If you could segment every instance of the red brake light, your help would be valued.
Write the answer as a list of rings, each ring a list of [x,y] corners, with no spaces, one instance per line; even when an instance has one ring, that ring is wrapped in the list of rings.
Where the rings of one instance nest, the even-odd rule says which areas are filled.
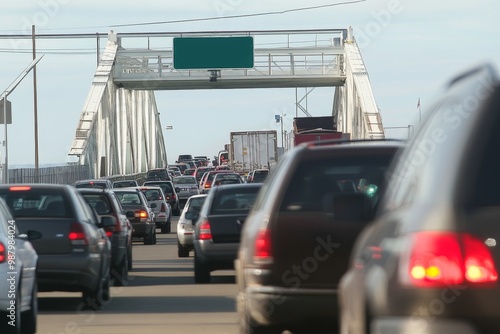
[[[113,231],[105,231],[106,236],[109,238],[111,238],[113,234]]]
[[[205,220],[201,223],[200,228],[199,239],[202,240],[211,240],[212,238],[211,230],[209,221],[207,220]]]
[[[264,228],[259,231],[255,241],[254,258],[255,263],[264,263],[269,264],[273,262],[272,251],[272,247],[270,231],[268,228]]]
[[[71,225],[69,234],[68,235],[69,240],[70,240],[72,245],[87,245],[88,243],[85,233],[84,229],[83,228],[79,223],[73,222]]]
[[[11,191],[26,191],[31,190],[31,186],[13,186],[8,189]]]
[[[422,287],[431,287],[444,286],[452,284],[461,284],[465,279],[471,283],[488,282],[496,282],[498,277],[491,254],[486,245],[477,238],[465,233],[459,234],[448,232],[441,232],[430,231],[417,233],[412,236],[412,247],[409,254],[409,260],[407,266],[403,265],[402,280],[406,283]]]
[[[3,243],[0,242],[0,263],[1,263],[5,262],[6,258],[6,249]]]

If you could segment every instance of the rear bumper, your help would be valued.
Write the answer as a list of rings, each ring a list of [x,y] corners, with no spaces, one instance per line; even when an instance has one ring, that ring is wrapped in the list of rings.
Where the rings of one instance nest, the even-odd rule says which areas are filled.
[[[463,321],[457,320],[448,320],[431,317],[382,317],[374,319],[371,323],[371,329],[370,333],[377,334],[397,334],[401,333],[410,334],[440,334],[444,333],[463,334],[480,334],[471,325]]]
[[[332,289],[309,289],[256,286],[245,288],[246,307],[253,321],[261,325],[286,325],[292,327],[298,327],[310,324],[314,324],[320,327],[327,327],[336,330],[338,314],[337,291]]]
[[[71,291],[75,292],[94,289],[97,287],[101,274],[102,259],[100,254],[73,254],[68,255],[39,255],[39,259],[37,275],[39,291]]]
[[[143,237],[147,236],[151,234],[153,229],[153,228],[157,227],[153,224],[139,223],[133,223],[132,226],[133,228],[132,237]]]
[[[201,240],[194,240],[194,247],[196,254],[197,258],[202,262],[209,265],[213,268],[222,269],[230,269],[234,268],[234,261],[237,257],[238,247],[239,249],[239,243],[222,243],[216,244],[211,241]]]

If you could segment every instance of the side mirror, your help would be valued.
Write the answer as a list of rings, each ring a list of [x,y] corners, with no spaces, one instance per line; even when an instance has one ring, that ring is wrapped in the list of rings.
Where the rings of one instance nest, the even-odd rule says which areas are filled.
[[[132,211],[127,211],[126,213],[126,217],[129,218],[135,218],[135,213]]]
[[[116,223],[116,219],[114,217],[110,216],[102,216],[101,219],[100,223],[100,227],[105,228],[110,227],[114,227]]]
[[[156,208],[157,206],[157,204],[155,203],[151,203],[150,206],[152,209]]]
[[[335,196],[333,200],[333,205],[334,219],[342,221],[368,221],[373,219],[374,215],[373,201],[367,194],[363,193],[347,193]]]

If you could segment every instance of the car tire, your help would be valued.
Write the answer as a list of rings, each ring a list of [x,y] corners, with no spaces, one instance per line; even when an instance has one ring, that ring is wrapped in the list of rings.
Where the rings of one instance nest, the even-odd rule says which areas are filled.
[[[181,245],[179,241],[178,242],[178,257],[182,258],[185,257],[189,257],[189,249]]]
[[[133,263],[132,265],[133,260],[132,253],[132,244],[130,244],[130,247],[129,245],[127,254],[128,260],[128,271],[131,271],[133,268]]]
[[[110,273],[108,269],[105,277],[101,278],[98,283],[98,287],[93,290],[84,291],[82,294],[83,302],[89,309],[98,310],[102,309],[104,302],[110,300]]]
[[[241,312],[238,317],[239,319],[239,328],[240,326],[239,334],[272,334],[281,333],[283,330],[275,326],[264,326],[255,324],[252,320],[245,306],[243,306]],[[246,302],[242,301],[243,305]]]
[[[37,322],[38,306],[37,291],[38,293],[37,284],[37,280],[35,276],[34,281],[35,279],[33,289],[31,295],[30,310],[22,312],[21,319],[21,333],[25,333],[29,334],[36,333],[37,329]]]
[[[123,286],[127,285],[128,281],[128,256],[129,255],[125,254],[118,268],[113,269],[112,271],[112,275],[114,286]]]
[[[208,266],[200,261],[197,256],[195,251],[194,262],[194,269],[195,283],[199,284],[210,283],[210,270]]]
[[[157,242],[156,228],[154,228],[153,235],[153,244],[155,245]]]
[[[144,237],[144,245],[151,245],[155,244],[155,228],[153,228],[150,232],[148,236]]]
[[[161,233],[166,234],[171,233],[171,223],[169,218],[169,222],[168,220],[161,228]]]
[[[175,216],[179,216],[180,214],[180,209],[178,203],[176,207],[177,208],[175,208],[173,213]]]

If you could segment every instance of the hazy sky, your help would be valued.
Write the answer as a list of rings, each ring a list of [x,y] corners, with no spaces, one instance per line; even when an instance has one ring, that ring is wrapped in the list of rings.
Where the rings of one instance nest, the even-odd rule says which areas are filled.
[[[363,56],[385,127],[404,127],[418,123],[417,100],[421,99],[423,111],[440,92],[451,77],[473,65],[489,61],[500,69],[500,26],[497,22],[500,11],[500,2],[493,0],[440,0],[371,0],[317,9],[243,18],[153,25],[111,27],[126,24],[229,16],[282,11],[300,8],[339,3],[331,0],[287,1],[235,0],[136,1],[124,0],[88,1],[72,0],[3,0],[0,6],[0,35],[31,34],[31,25],[35,23],[38,33],[46,34],[67,33],[105,33],[112,29],[117,32],[253,30],[346,28],[352,26]],[[229,140],[229,132],[235,131],[280,129],[274,121],[274,114],[286,113],[285,130],[290,131],[295,113],[295,89],[253,89],[249,90],[172,91],[155,92],[163,128],[170,124],[174,129],[163,131],[170,163],[180,154],[214,156]],[[46,54],[37,67],[40,163],[65,163],[82,109],[90,89],[96,66],[96,39],[45,39],[37,41],[38,54]],[[31,73],[9,97],[13,111],[13,124],[8,128],[9,166],[34,163],[33,86]],[[0,39],[0,92],[4,91],[31,61],[31,40]],[[334,88],[315,89],[308,98],[308,112],[314,116],[331,115]],[[405,129],[388,129],[385,136],[403,138],[408,134]],[[4,141],[4,126],[0,125],[0,141]]]

